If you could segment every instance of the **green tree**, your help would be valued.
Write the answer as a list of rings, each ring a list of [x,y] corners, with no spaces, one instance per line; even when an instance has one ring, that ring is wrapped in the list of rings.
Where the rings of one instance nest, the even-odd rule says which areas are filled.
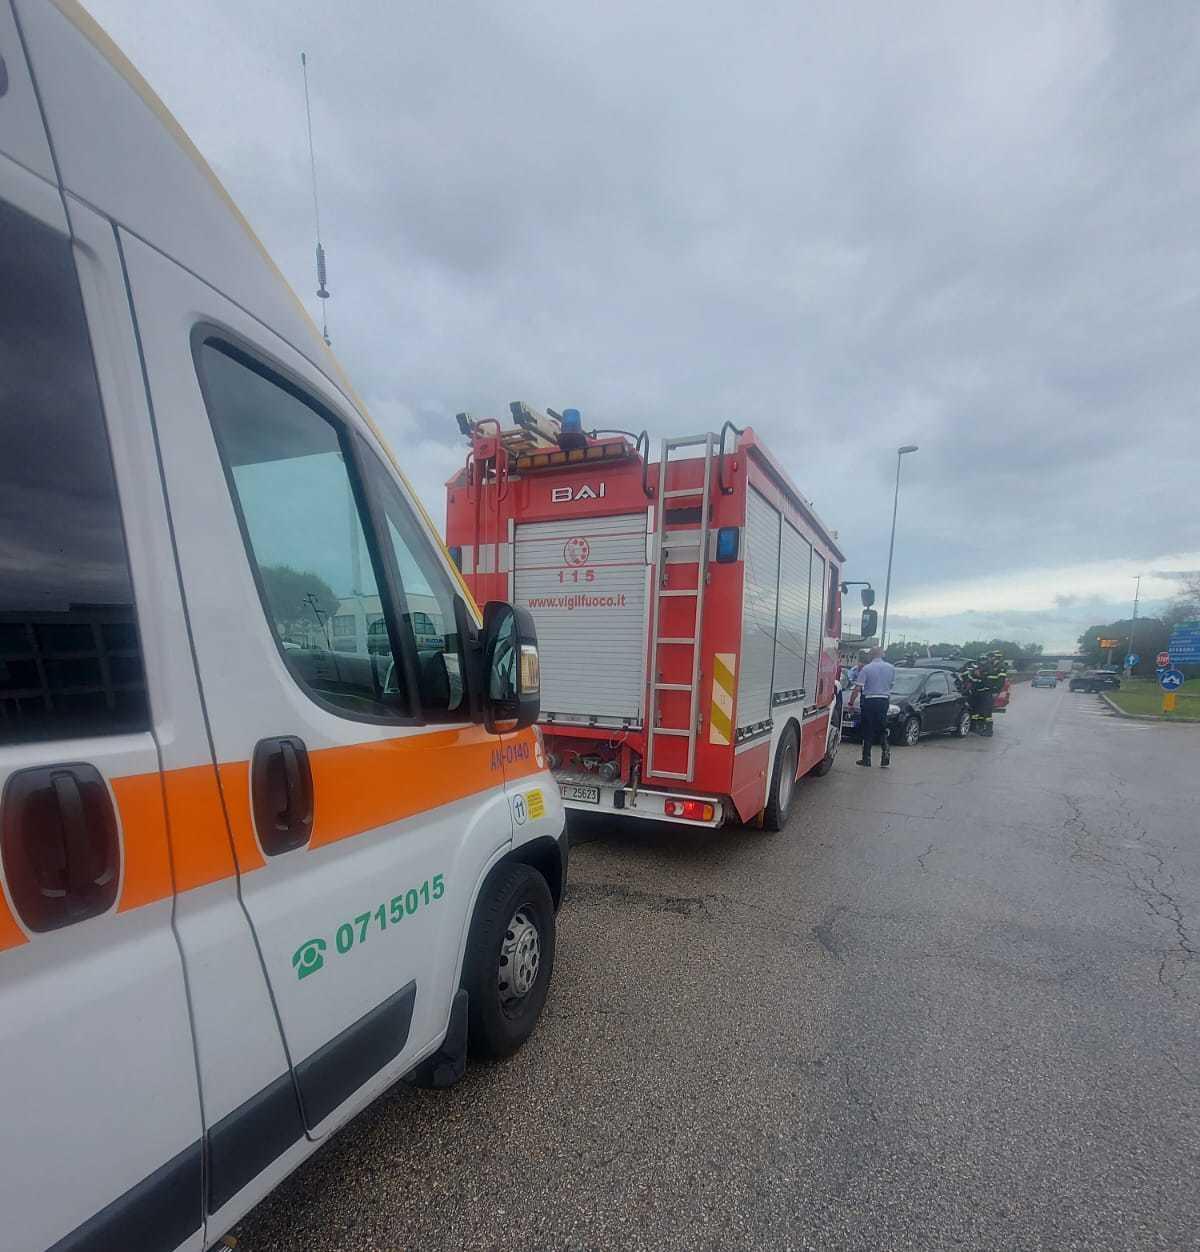
[[[894,663],[913,655],[924,656],[926,651],[926,644],[906,640],[902,642],[889,643],[885,651],[885,659]]]
[[[963,656],[977,658],[993,651],[1001,651],[1007,660],[1017,661],[1044,654],[1044,644],[1021,644],[1014,641],[993,638],[989,640],[976,640],[961,644],[942,642],[932,644],[910,641],[890,644],[886,651],[886,658],[894,662],[915,655],[919,657],[929,656],[940,659]]]
[[[1191,573],[1182,578],[1182,590],[1170,604],[1163,616],[1164,622],[1170,629],[1184,621],[1200,620],[1200,573]]]
[[[336,612],[341,601],[324,580],[313,571],[300,571],[286,565],[260,567],[260,572],[267,599],[279,633],[283,638],[295,633],[305,637],[315,628],[329,642],[329,631],[326,623]]]
[[[1024,645],[1014,641],[995,638],[988,640],[972,640],[962,645],[961,655],[973,658],[979,658],[990,652],[999,651],[1003,654],[1006,660],[1017,660],[1022,657],[1035,653],[1040,655],[1043,650],[1043,645]]]
[[[1117,644],[1111,651],[1113,665],[1122,665],[1130,646],[1131,627],[1133,631],[1133,648],[1140,659],[1133,672],[1139,677],[1153,677],[1155,670],[1155,660],[1157,652],[1166,650],[1170,631],[1163,619],[1153,617],[1138,618],[1135,625],[1131,618],[1089,627],[1078,639],[1079,648],[1089,666],[1097,667],[1108,663],[1109,649],[1100,649],[1099,640],[1104,638],[1117,640]]]

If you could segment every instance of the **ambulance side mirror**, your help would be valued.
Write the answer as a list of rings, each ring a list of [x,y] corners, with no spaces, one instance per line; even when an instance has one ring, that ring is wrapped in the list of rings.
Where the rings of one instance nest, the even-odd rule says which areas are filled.
[[[867,608],[862,612],[860,631],[860,637],[866,639],[875,635],[878,623],[878,612],[872,608]]]
[[[483,705],[485,727],[490,733],[510,732],[536,723],[540,712],[540,671],[536,632],[531,614],[527,610],[494,600],[485,606],[483,625],[483,670],[485,686]]]

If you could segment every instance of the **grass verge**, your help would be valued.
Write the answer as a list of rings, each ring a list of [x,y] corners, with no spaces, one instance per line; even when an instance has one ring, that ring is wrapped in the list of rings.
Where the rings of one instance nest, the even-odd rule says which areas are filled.
[[[1162,716],[1165,720],[1200,719],[1200,679],[1189,679],[1177,692],[1176,708],[1174,713],[1163,714],[1162,709],[1163,692],[1157,681],[1137,678],[1123,679],[1120,690],[1105,692],[1121,710],[1130,714]]]

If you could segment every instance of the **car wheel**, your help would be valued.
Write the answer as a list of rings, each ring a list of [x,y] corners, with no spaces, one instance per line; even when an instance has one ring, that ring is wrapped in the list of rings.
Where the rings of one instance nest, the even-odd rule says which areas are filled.
[[[896,730],[891,737],[895,744],[911,747],[918,743],[921,732],[921,725],[918,716],[912,715],[907,718]]]
[[[799,750],[797,736],[793,727],[789,727],[784,733],[777,750],[767,806],[764,812],[764,826],[768,831],[777,832],[783,829],[787,822],[795,792]]]
[[[969,710],[964,708],[961,712],[954,728],[953,733],[955,737],[965,738],[970,735],[971,725],[971,718]]]
[[[468,1052],[475,1058],[498,1059],[514,1053],[532,1033],[545,1003],[554,962],[555,942],[555,920],[552,896],[544,877],[530,866],[505,863],[496,869],[485,885],[477,902],[464,965],[462,986],[468,993]]]

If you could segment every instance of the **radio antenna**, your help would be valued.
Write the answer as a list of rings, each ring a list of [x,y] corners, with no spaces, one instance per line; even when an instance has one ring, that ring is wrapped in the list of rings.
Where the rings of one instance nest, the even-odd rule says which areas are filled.
[[[316,294],[321,301],[322,317],[322,335],[327,346],[331,344],[327,323],[326,302],[329,298],[327,287],[326,259],[321,237],[319,206],[308,80],[306,54],[302,51],[300,56],[303,76],[305,104],[316,234],[316,260],[318,287]]]

